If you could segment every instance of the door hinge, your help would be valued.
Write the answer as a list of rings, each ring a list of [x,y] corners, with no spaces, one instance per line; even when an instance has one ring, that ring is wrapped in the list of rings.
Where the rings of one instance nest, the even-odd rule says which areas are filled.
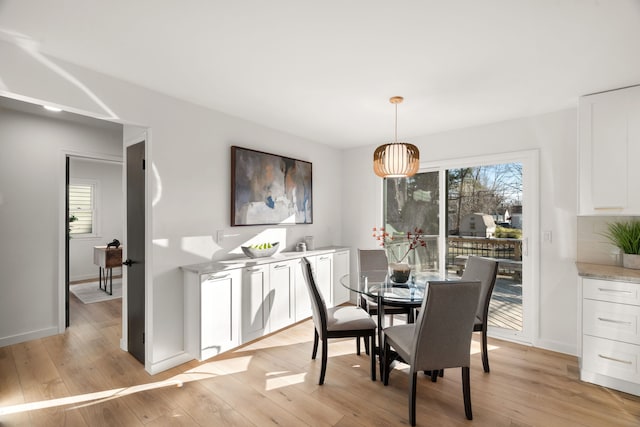
[[[145,334],[143,331],[142,336],[142,343],[145,344]]]
[[[146,160],[144,159],[142,159],[142,170],[145,170],[146,168]]]

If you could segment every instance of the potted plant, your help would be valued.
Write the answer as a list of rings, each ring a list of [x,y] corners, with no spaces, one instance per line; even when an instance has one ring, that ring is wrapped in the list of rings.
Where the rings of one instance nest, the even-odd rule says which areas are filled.
[[[614,245],[621,249],[623,253],[622,259],[624,268],[640,269],[640,220],[632,220],[628,221],[616,221],[608,224],[607,231],[603,235]]]
[[[418,247],[427,245],[423,238],[421,229],[415,228],[412,232],[400,233],[389,233],[383,227],[379,228],[373,227],[373,237],[380,242],[380,246],[384,247],[389,261],[390,278],[393,283],[406,283],[410,277],[411,271],[411,266],[405,261],[409,254]]]

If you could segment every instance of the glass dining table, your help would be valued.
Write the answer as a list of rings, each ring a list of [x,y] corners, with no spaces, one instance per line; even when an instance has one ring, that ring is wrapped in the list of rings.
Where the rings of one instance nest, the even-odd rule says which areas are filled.
[[[380,362],[382,359],[382,330],[384,326],[384,307],[400,307],[407,308],[408,313],[407,322],[412,324],[415,320],[415,309],[420,307],[427,294],[429,281],[444,280],[437,272],[429,272],[412,275],[407,283],[395,283],[389,280],[388,275],[380,271],[363,271],[357,276],[348,274],[341,277],[340,281],[341,285],[353,292],[363,295],[376,300],[378,308],[377,313],[378,339],[376,348]],[[380,371],[382,379],[382,363],[380,363]]]

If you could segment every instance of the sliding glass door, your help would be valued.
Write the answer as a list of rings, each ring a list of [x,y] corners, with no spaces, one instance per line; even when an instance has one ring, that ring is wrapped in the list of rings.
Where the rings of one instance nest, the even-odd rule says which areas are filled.
[[[422,170],[411,178],[392,178],[384,180],[384,222],[387,232],[400,237],[408,231],[420,230],[427,245],[414,251],[410,260],[416,272],[436,272],[449,279],[458,279],[469,256],[481,256],[496,259],[499,263],[499,273],[490,306],[488,322],[493,335],[530,343],[533,335],[535,298],[537,257],[529,256],[531,246],[538,246],[529,236],[537,234],[537,152],[524,152],[445,162]]]

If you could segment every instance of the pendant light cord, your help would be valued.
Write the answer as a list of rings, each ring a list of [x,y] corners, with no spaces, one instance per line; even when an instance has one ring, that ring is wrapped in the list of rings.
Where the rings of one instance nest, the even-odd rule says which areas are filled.
[[[396,102],[395,107],[395,143],[397,143],[397,109],[398,105]]]

